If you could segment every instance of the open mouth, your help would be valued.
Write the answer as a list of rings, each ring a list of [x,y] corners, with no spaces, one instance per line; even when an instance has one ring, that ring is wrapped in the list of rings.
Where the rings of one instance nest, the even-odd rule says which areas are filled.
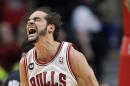
[[[36,33],[36,29],[32,28],[29,28],[29,34],[33,34]]]

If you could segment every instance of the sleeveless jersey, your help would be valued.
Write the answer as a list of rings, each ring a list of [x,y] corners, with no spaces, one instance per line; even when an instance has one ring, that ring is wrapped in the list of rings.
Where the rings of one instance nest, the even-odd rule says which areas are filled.
[[[73,74],[69,65],[69,51],[71,44],[71,43],[66,42],[62,42],[58,50],[56,55],[55,56],[50,62],[46,64],[41,64],[43,63],[38,62],[35,54],[36,53],[35,48],[31,49],[27,54],[26,58],[25,59],[25,66],[27,74],[29,85],[30,86],[78,86],[77,82]]]

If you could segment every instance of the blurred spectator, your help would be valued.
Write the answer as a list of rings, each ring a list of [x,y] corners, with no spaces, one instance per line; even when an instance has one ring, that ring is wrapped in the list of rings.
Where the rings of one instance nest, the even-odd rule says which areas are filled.
[[[20,79],[19,74],[19,70],[17,70],[12,72],[11,72],[6,80],[4,81],[3,86],[20,86]],[[25,56],[28,51],[34,47],[31,43],[26,40],[25,39],[21,47],[21,57]]]
[[[75,31],[76,31],[76,35],[75,36],[77,37],[78,41],[80,44],[82,52],[85,54],[88,60],[88,61],[92,61],[93,62],[92,66],[94,67],[94,70],[96,74],[96,76],[100,83],[103,81],[101,81],[103,72],[102,71],[102,62],[103,58],[106,53],[106,47],[107,45],[105,37],[103,32],[102,31],[102,25],[101,23],[94,13],[90,8],[92,3],[89,0],[89,2],[86,0],[82,0],[79,4],[74,10],[72,14],[72,26]]]
[[[14,36],[12,31],[11,26],[9,23],[5,22],[4,21],[1,25],[0,30],[0,38],[1,36],[0,40],[1,38],[0,43],[0,60],[1,58],[0,62],[0,66],[1,66],[3,70],[0,70],[0,72],[3,71],[2,73],[4,74],[5,73],[9,73],[12,69],[13,65],[18,61],[20,60],[20,48],[16,41],[14,40]],[[5,78],[7,78],[1,74],[0,74],[0,79],[1,79],[3,80]],[[1,78],[1,77],[5,77],[3,79]]]
[[[2,4],[1,8],[2,6],[2,17],[3,21],[5,21],[11,24],[12,28],[10,29],[13,29],[14,34],[17,35],[17,31],[20,21],[21,23],[22,17],[23,19],[27,10],[27,1],[25,0],[3,0]],[[17,37],[16,35],[15,37]]]
[[[120,16],[121,12],[121,6],[119,5],[121,1],[119,0],[113,0],[111,1],[109,0],[105,0],[101,3],[100,4],[97,8],[99,9],[97,9],[100,14],[101,14],[100,18],[102,21],[103,26],[105,34],[106,34],[108,42],[108,48],[110,52],[114,52],[118,50],[119,48],[119,36],[121,33],[120,34],[122,24],[121,19],[121,14]]]
[[[4,0],[3,3],[2,11],[3,15],[4,22],[5,21],[9,22],[12,26],[18,26],[21,20],[25,14],[26,10],[27,10],[26,6],[27,2],[26,4],[25,0]]]
[[[17,70],[18,71],[14,71],[10,73],[6,81],[5,81],[3,86],[20,86],[20,80],[19,75],[19,71]]]

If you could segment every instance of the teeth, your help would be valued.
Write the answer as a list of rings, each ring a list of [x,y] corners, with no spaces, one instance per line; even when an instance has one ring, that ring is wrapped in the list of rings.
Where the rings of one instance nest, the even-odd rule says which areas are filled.
[[[32,34],[36,32],[37,31],[33,28],[29,28],[29,34]]]

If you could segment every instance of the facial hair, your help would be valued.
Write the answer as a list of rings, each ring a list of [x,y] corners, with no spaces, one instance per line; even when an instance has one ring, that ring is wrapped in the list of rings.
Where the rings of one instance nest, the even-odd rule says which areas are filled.
[[[45,36],[47,31],[47,24],[45,28],[44,29],[44,30],[38,32],[38,29],[36,25],[37,32],[37,36],[35,40],[31,40],[30,42],[32,43],[36,43],[38,40],[40,36]]]
[[[45,30],[40,31],[38,34],[38,36],[45,36],[47,32],[47,24],[45,28],[43,29]]]

